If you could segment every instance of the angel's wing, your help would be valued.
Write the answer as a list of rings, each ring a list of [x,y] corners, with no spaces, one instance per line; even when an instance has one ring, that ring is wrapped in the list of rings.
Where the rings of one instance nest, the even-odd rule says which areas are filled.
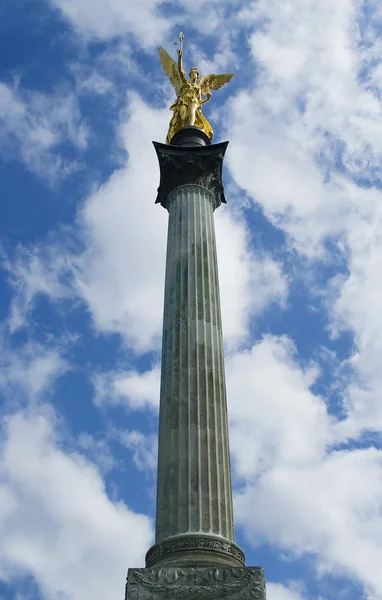
[[[163,68],[165,72],[169,78],[172,85],[175,91],[177,96],[179,96],[183,83],[179,73],[178,66],[177,64],[161,46],[159,52],[159,57]]]
[[[211,74],[203,76],[200,80],[200,87],[202,94],[205,94],[212,89],[212,90],[216,90],[220,88],[224,85],[231,80],[234,74]]]

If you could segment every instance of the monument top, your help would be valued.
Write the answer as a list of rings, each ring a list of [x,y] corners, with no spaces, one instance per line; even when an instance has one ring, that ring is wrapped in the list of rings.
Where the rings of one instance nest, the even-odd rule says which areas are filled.
[[[159,56],[164,70],[169,78],[177,96],[176,101],[169,107],[173,112],[166,139],[166,143],[170,144],[172,139],[177,132],[186,126],[195,126],[202,130],[210,140],[213,138],[213,130],[211,125],[202,112],[202,105],[209,101],[212,96],[211,90],[216,90],[220,88],[232,79],[233,74],[211,74],[201,77],[197,67],[192,67],[189,73],[189,80],[187,79],[182,60],[183,54],[183,42],[184,36],[181,31],[179,38],[178,58],[177,62],[171,58],[167,52],[161,47],[159,50]]]

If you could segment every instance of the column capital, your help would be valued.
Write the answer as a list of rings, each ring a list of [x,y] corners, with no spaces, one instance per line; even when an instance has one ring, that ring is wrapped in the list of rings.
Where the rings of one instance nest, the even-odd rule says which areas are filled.
[[[228,142],[224,142],[207,146],[176,146],[153,142],[158,157],[160,169],[160,182],[156,202],[167,208],[167,200],[172,191],[181,186],[189,184],[202,186],[210,191],[215,198],[214,209],[226,202],[222,180],[222,164]]]

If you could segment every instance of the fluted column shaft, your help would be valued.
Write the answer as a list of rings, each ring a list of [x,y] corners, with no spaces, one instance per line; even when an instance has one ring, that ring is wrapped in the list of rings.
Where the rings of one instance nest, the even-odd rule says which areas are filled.
[[[150,600],[204,598],[224,598],[228,600],[256,599],[266,600],[264,575],[261,567],[245,567],[244,553],[233,541],[232,499],[222,331],[213,212],[225,200],[222,182],[222,163],[228,142],[211,144],[209,138],[199,128],[189,126],[181,129],[173,138],[170,145],[154,142],[160,166],[160,183],[156,202],[168,210],[169,216],[164,313],[160,406],[156,529],[156,543],[146,553],[146,569],[129,569],[124,600]]]
[[[166,565],[204,566],[219,565],[239,567],[244,565],[244,553],[233,541],[232,498],[222,331],[213,211],[225,200],[222,182],[222,165],[227,142],[211,145],[208,137],[196,127],[185,127],[177,134],[170,145],[154,143],[160,164],[160,182],[157,199],[169,213],[164,310],[159,432],[156,532],[156,544],[146,553],[146,567]]]
[[[228,437],[225,376],[215,237],[213,216],[214,198],[211,192],[199,185],[185,185],[173,190],[167,201],[169,216],[163,337],[158,470],[156,542],[185,533],[211,534],[233,541],[232,497]]]

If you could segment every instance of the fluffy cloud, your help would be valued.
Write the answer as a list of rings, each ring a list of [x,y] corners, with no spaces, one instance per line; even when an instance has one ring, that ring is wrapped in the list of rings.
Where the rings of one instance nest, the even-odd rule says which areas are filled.
[[[13,290],[13,294],[10,306],[8,322],[11,333],[26,325],[30,314],[33,310],[39,297],[44,296],[54,302],[73,297],[74,292],[70,284],[69,276],[71,269],[70,257],[58,247],[49,245],[43,245],[27,248],[20,246],[12,259],[6,256],[3,257],[2,265],[8,275],[8,283]]]
[[[77,442],[80,452],[85,453],[87,458],[91,460],[94,464],[98,466],[102,473],[106,473],[118,467],[119,466],[111,451],[110,446],[107,440],[103,438],[97,438],[87,433],[81,433],[78,437]]]
[[[16,348],[11,347],[5,335],[1,335],[0,340],[0,391],[4,402],[14,407],[26,402],[31,403],[41,402],[52,391],[57,379],[67,371],[69,366],[58,347],[43,345],[36,342],[30,342]]]
[[[157,467],[157,448],[158,444],[157,435],[147,435],[139,431],[133,430],[132,431],[127,430],[123,431],[115,431],[114,436],[122,445],[129,449],[132,453],[134,463],[140,471],[144,471],[155,472]]]
[[[77,232],[85,248],[84,253],[74,255],[61,246],[46,244],[31,250],[21,249],[14,260],[6,262],[15,293],[9,322],[14,329],[23,325],[38,296],[43,294],[54,302],[66,298],[80,298],[88,310],[96,331],[104,333],[118,333],[139,352],[158,349],[162,325],[163,296],[167,215],[165,211],[154,204],[159,177],[159,170],[151,139],[162,139],[167,126],[167,111],[152,109],[137,96],[132,94],[129,99],[126,122],[121,125],[121,138],[130,155],[126,166],[118,170],[85,201],[78,217],[79,228]],[[216,214],[216,226],[219,249],[218,253],[224,327],[227,344],[232,347],[244,340],[250,316],[260,313],[271,301],[284,305],[287,293],[287,286],[281,265],[265,253],[257,256],[250,250],[249,233],[242,215],[236,210],[228,210],[224,206]]]
[[[144,48],[158,45],[167,32],[171,23],[171,19],[162,17],[159,11],[160,0],[141,0],[138,5],[120,0],[98,0],[94,3],[90,0],[51,0],[52,5],[58,8],[61,12],[79,32],[87,36],[105,39],[128,34]]]
[[[345,574],[361,583],[368,598],[379,598],[382,593],[382,580],[379,566],[382,559],[382,521],[381,517],[382,463],[382,452],[373,449],[332,452],[324,460],[314,463],[275,466],[259,477],[257,484],[249,484],[236,498],[237,520],[243,527],[249,543],[254,539],[258,543],[265,541],[281,548],[286,548],[297,555],[308,554],[315,557],[321,571],[340,575]]]
[[[257,77],[245,91],[240,91],[230,104],[227,119],[232,141],[227,163],[235,180],[263,210],[271,222],[286,233],[289,247],[304,257],[296,274],[299,279],[310,278],[312,270],[328,266],[335,275],[329,282],[325,276],[308,291],[323,301],[333,337],[346,332],[352,334],[354,342],[350,357],[342,364],[343,407],[348,417],[336,427],[336,436],[357,438],[362,430],[381,431],[380,399],[382,387],[378,357],[381,351],[382,321],[380,307],[382,296],[379,271],[382,257],[380,167],[382,153],[381,132],[381,91],[375,59],[380,53],[378,34],[380,11],[375,3],[370,3],[367,23],[359,5],[349,0],[343,0],[334,7],[331,2],[287,2],[280,8],[279,3],[261,1],[253,5],[244,7],[237,18],[247,27],[257,26],[249,35],[251,54]],[[248,136],[248,122],[257,134]]]
[[[119,332],[133,345],[141,350],[157,345],[161,330],[166,232],[166,212],[154,205],[158,176],[157,160],[151,142],[151,136],[160,140],[167,125],[167,116],[161,111],[150,109],[134,95],[129,102],[129,119],[120,134],[131,152],[127,167],[115,172],[109,180],[87,199],[79,215],[80,230],[78,234],[86,249],[81,255],[74,255],[60,245],[44,244],[33,249],[20,250],[14,260],[6,260],[5,265],[10,274],[10,281],[15,292],[10,317],[10,325],[15,329],[24,323],[38,296],[43,294],[54,302],[69,297],[79,297],[87,307],[96,330],[109,333]]]
[[[281,584],[271,583],[267,583],[267,600],[303,600],[303,597],[300,592],[285,586]]]
[[[347,433],[341,422],[330,416],[324,400],[310,391],[319,373],[314,365],[300,365],[292,343],[285,338],[266,337],[249,351],[237,353],[227,360],[227,372],[231,441],[235,477],[240,485],[235,495],[236,522],[241,528],[249,544],[260,545],[265,542],[275,547],[286,549],[296,556],[311,555],[320,572],[347,576],[362,585],[367,598],[379,598],[382,592],[382,580],[379,566],[382,559],[382,452],[374,447],[344,450],[338,449],[342,434],[345,440]]]
[[[148,408],[156,411],[159,405],[160,379],[160,368],[154,368],[154,369],[142,372],[136,370],[132,370],[123,372],[111,372],[99,373],[94,376],[93,383],[95,391],[94,402],[99,405],[110,405],[123,404],[131,410],[141,410]]]
[[[16,156],[31,170],[53,182],[78,168],[77,163],[65,161],[56,150],[61,143],[68,142],[79,150],[85,149],[87,143],[88,131],[81,115],[76,97],[70,93],[63,95],[57,93],[49,96],[36,91],[22,89],[16,86],[12,88],[4,83],[0,82],[0,121],[1,125],[0,148],[8,158]]]
[[[39,585],[44,599],[73,598],[80,600],[122,597],[127,567],[143,563],[144,554],[152,540],[152,528],[150,520],[145,516],[133,512],[123,502],[111,503],[105,491],[104,484],[96,468],[79,454],[65,452],[56,438],[53,426],[46,415],[21,412],[7,418],[0,459],[1,495],[0,527],[2,534],[2,542],[0,554],[0,568],[3,578],[11,582],[13,578],[28,574],[32,575]]]
[[[265,308],[274,303],[284,306],[287,295],[287,282],[282,270],[282,266],[270,256],[265,253],[255,253],[250,244],[249,232],[243,217],[235,212],[224,207],[215,213],[217,250],[219,263],[219,274],[224,340],[230,351],[248,338],[248,326],[250,317],[261,313]],[[235,205],[235,197],[230,202]]]
[[[359,177],[374,181],[382,153],[380,92],[361,76],[365,65],[363,43],[367,31],[361,28],[357,20],[363,18],[353,1],[343,0],[333,8],[329,1],[317,5],[313,2],[285,3],[280,11],[277,2],[259,2],[250,9],[244,9],[239,17],[258,26],[250,39],[253,60],[257,67],[258,76],[251,90],[240,92],[230,105],[229,129],[232,133],[232,147],[228,159],[234,178],[262,207],[271,220],[286,231],[297,249],[310,257],[323,256],[323,242],[332,236],[342,236],[348,242],[348,232],[356,227],[359,212],[364,213],[364,189],[357,185]],[[369,35],[369,53],[378,49],[376,38]],[[249,122],[257,135],[247,136]]]
[[[354,377],[347,391],[346,400],[348,419],[341,427],[351,435],[357,435],[362,428],[372,431],[382,431],[382,415],[380,403],[382,381],[379,357],[382,351],[382,320],[380,307],[382,302],[382,282],[379,274],[382,257],[382,217],[380,207],[380,193],[372,190],[364,190],[364,211],[360,212],[357,225],[348,233],[349,245],[352,251],[349,257],[349,272],[347,276],[339,277],[333,283],[332,303],[330,309],[333,320],[334,334],[343,330],[354,332],[355,351],[345,365],[353,370]]]
[[[122,333],[129,342],[140,349],[150,348],[159,337],[161,328],[166,232],[166,213],[162,208],[154,205],[158,176],[157,160],[150,139],[161,139],[166,128],[167,117],[163,111],[151,109],[135,96],[131,96],[128,110],[129,116],[121,134],[129,151],[129,160],[126,168],[119,170],[86,201],[80,216],[83,238],[86,245],[86,252],[75,260],[75,286],[89,308],[96,330]]]
[[[326,405],[323,399],[313,394],[310,390],[319,372],[314,364],[303,367],[298,364],[295,347],[288,338],[275,338],[270,336],[265,338],[250,350],[239,352],[227,357],[227,387],[230,421],[230,441],[237,474],[249,480],[275,464],[286,463],[307,463],[322,458],[332,437],[331,427],[332,419],[328,416]]]
[[[102,96],[106,94],[115,94],[115,89],[112,82],[94,67],[86,66],[79,63],[74,63],[71,68],[76,84],[76,89],[79,94],[87,94],[91,95],[93,94]]]

